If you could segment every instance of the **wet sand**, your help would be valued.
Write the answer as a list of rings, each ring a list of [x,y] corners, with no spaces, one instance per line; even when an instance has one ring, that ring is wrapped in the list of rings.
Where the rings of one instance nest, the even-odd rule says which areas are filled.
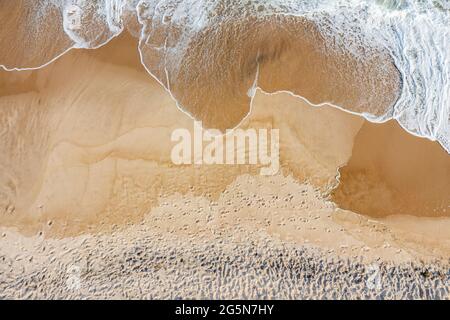
[[[193,130],[193,120],[178,109],[169,94],[140,67],[133,40],[129,37],[116,39],[109,46],[93,51],[74,50],[46,68],[29,73],[25,79],[22,73],[1,72],[2,81],[7,84],[4,88],[13,88],[12,92],[6,92],[1,101],[5,133],[2,137],[2,165],[5,169],[2,181],[2,206],[5,213],[1,218],[2,225],[17,226],[24,232],[35,233],[51,220],[55,234],[69,235],[88,230],[101,230],[103,225],[139,220],[155,205],[157,194],[184,193],[192,189],[198,195],[210,193],[216,197],[242,173],[259,173],[259,166],[231,165],[193,166],[174,166],[170,159],[172,144],[170,138],[172,131],[178,128]],[[325,191],[336,182],[337,168],[345,164],[351,155],[353,138],[363,123],[361,119],[332,108],[313,109],[303,101],[287,93],[271,95],[258,91],[253,101],[254,109],[251,116],[242,124],[242,128],[280,128],[280,149],[282,169],[288,175],[291,171],[301,181],[307,179],[315,186]],[[72,68],[82,64],[85,68]]]
[[[329,106],[315,107],[287,92],[272,94],[257,90],[249,117],[241,124],[242,128],[280,128],[280,173],[273,177],[259,177],[259,166],[174,166],[170,159],[170,134],[176,127],[192,130],[193,120],[178,109],[169,94],[143,70],[136,52],[136,40],[124,35],[95,51],[73,50],[44,69],[24,72],[0,72],[0,122],[2,127],[0,162],[0,210],[2,275],[3,297],[53,297],[244,298],[394,298],[448,298],[448,271],[450,252],[450,212],[443,210],[431,214],[424,204],[448,203],[447,189],[450,158],[436,143],[426,140],[409,139],[394,122],[381,125],[369,124],[361,118]],[[384,288],[380,291],[367,290],[368,269],[374,264],[383,270]],[[71,290],[67,285],[72,264],[81,268],[82,290]],[[409,197],[425,206],[413,212],[403,205]],[[361,194],[368,201],[354,203],[347,201],[350,187],[351,195]],[[401,201],[398,207],[383,198],[392,194]],[[428,171],[431,175],[425,190],[417,187],[425,178]],[[396,149],[415,156],[416,162],[400,156]],[[379,194],[363,182],[384,186]],[[385,142],[375,143],[373,138],[382,136]],[[335,196],[340,192],[348,196],[340,200]],[[370,181],[373,172],[384,173]],[[364,172],[362,181],[354,178]],[[394,276],[388,269],[395,266]]]
[[[450,166],[449,155],[436,143],[431,143],[426,139],[413,136],[404,131],[396,121],[390,121],[384,124],[371,124],[366,122],[361,129],[355,139],[352,156],[347,165],[340,169],[340,183],[337,189],[333,191],[333,199],[341,207],[371,216],[382,217],[400,215],[411,215],[425,217],[450,217]]]
[[[186,44],[181,37],[182,31],[172,24],[162,24],[155,21],[143,33],[147,35],[139,42],[143,62],[149,67],[149,71],[169,90],[185,111],[203,122],[206,127],[224,129],[236,127],[250,111],[251,99],[249,92],[254,89],[255,84],[266,92],[288,91],[301,96],[314,104],[328,103],[339,106],[349,111],[362,113],[370,111],[373,115],[382,116],[396,102],[401,85],[400,75],[388,53],[367,43],[363,53],[364,61],[356,54],[344,48],[336,49],[330,44],[335,41],[321,34],[314,23],[301,17],[278,15],[271,17],[259,18],[245,17],[238,19],[230,19],[202,30]]]

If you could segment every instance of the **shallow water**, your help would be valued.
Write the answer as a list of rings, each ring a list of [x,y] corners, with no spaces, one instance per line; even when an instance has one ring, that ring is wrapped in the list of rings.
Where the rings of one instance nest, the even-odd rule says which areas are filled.
[[[180,108],[209,125],[217,124],[225,117],[222,127],[236,126],[248,112],[254,86],[268,87],[267,91],[286,90],[307,98],[316,104],[328,102],[377,122],[394,118],[411,133],[439,141],[446,150],[450,150],[449,134],[450,80],[448,40],[450,36],[450,1],[369,1],[351,0],[329,1],[297,1],[287,0],[257,1],[228,1],[152,0],[62,1],[54,0],[37,3],[33,1],[0,1],[3,27],[0,36],[0,43],[8,43],[8,49],[0,52],[0,65],[7,69],[38,68],[71,48],[98,48],[127,28],[140,39],[139,48],[144,66],[175,98]],[[80,28],[73,28],[73,20],[68,11],[74,5],[80,9]],[[259,65],[265,65],[269,80],[257,73]],[[400,74],[400,86],[396,75],[390,61],[391,58]],[[231,98],[234,109],[223,111]],[[307,79],[311,86],[305,85],[301,79]],[[192,80],[199,80],[198,88]]]

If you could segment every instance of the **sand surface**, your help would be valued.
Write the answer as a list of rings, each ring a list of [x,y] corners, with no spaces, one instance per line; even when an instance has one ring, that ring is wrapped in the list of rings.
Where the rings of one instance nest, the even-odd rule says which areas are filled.
[[[136,52],[136,40],[124,35],[95,51],[73,50],[43,69],[23,72],[0,72],[0,169],[0,224],[1,296],[7,298],[43,297],[214,298],[394,298],[449,298],[450,214],[449,208],[450,158],[436,143],[406,135],[394,121],[381,125],[370,124],[361,118],[329,106],[315,107],[287,92],[271,94],[259,89],[252,102],[252,113],[241,123],[241,128],[280,128],[280,173],[272,177],[259,177],[259,167],[246,165],[176,166],[170,161],[170,134],[177,128],[193,129],[193,119],[176,107],[175,102],[159,83],[143,70]],[[368,290],[367,280],[374,265],[382,271],[382,290]],[[73,290],[73,273],[82,285]]]
[[[147,214],[141,223],[113,228],[109,232],[58,239],[46,239],[45,235],[25,237],[9,229],[2,229],[0,252],[2,275],[0,290],[2,298],[162,298],[215,299],[219,298],[338,299],[382,298],[449,299],[449,260],[450,240],[448,232],[424,234],[422,226],[430,221],[412,218],[406,221],[371,220],[351,212],[338,209],[330,202],[326,202],[311,186],[297,183],[290,177],[275,176],[269,179],[244,175],[231,184],[217,201],[189,194],[160,197],[160,205]],[[439,222],[444,231],[449,229],[448,220]],[[372,278],[374,271],[379,278]]]

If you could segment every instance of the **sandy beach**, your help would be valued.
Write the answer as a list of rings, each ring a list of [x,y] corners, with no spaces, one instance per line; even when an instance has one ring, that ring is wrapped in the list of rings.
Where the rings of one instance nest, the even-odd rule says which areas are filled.
[[[160,197],[159,206],[150,211],[140,223],[113,227],[107,232],[60,238],[46,238],[45,234],[25,237],[10,229],[2,228],[0,256],[2,260],[2,279],[0,290],[2,298],[143,299],[408,299],[448,299],[450,293],[448,268],[450,244],[448,219],[433,220],[425,218],[403,217],[399,219],[373,220],[351,212],[339,209],[332,203],[323,200],[318,192],[308,185],[298,183],[291,177],[276,176],[269,179],[246,175],[240,177],[228,187],[217,201],[189,194]],[[438,222],[442,231],[439,235],[434,227]],[[47,225],[45,232],[52,227]]]
[[[192,41],[191,54],[185,56],[177,73],[158,74],[162,69],[146,70],[141,62],[158,67],[162,62],[156,51],[168,30],[156,30],[163,35],[139,42],[133,35],[131,16],[129,29],[95,50],[72,49],[42,69],[0,72],[0,299],[333,299],[450,299],[450,157],[439,142],[409,134],[396,120],[373,124],[357,114],[370,109],[373,115],[383,115],[399,99],[400,75],[388,53],[381,50],[362,63],[347,52],[333,55],[323,50],[328,41],[309,20],[285,17],[262,22],[250,19],[220,26],[215,35],[223,40],[217,50],[217,39],[202,36],[213,31],[206,29]],[[206,129],[279,129],[279,172],[272,176],[260,176],[261,164],[207,165],[175,165],[171,159],[172,131],[181,128],[194,132],[194,119],[203,121]],[[30,58],[20,50],[2,50],[0,58],[5,66],[42,64],[70,47],[70,42],[59,30],[51,50],[44,55],[33,51]],[[221,66],[212,73],[205,72],[204,54],[210,54],[210,64]],[[236,65],[232,69],[222,52],[232,52]],[[6,23],[12,28],[17,22],[12,13]],[[0,18],[7,10],[8,4],[1,3]],[[0,29],[0,41],[10,38]],[[241,28],[250,31],[234,37]],[[95,41],[106,42],[104,34]],[[259,78],[258,86],[251,86]]]

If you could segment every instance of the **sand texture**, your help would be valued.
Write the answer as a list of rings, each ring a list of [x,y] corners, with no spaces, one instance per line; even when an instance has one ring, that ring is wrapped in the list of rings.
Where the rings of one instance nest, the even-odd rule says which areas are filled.
[[[390,299],[448,299],[450,294],[448,253],[450,246],[449,233],[441,234],[438,244],[422,241],[419,233],[413,235],[411,226],[370,220],[353,213],[334,208],[333,204],[322,200],[312,187],[296,183],[292,178],[274,177],[270,179],[242,176],[226,190],[218,201],[190,195],[160,198],[161,205],[150,212],[140,224],[115,228],[108,233],[47,240],[43,236],[25,237],[10,230],[3,230],[0,249],[2,279],[0,287],[1,298],[42,298],[185,299]],[[417,226],[427,222],[418,219],[408,222]],[[442,221],[442,228],[449,230],[448,221]],[[439,253],[445,255],[447,259],[437,259]]]
[[[296,88],[315,103],[330,101],[325,93],[362,110],[368,102],[380,106],[380,114],[396,99],[398,80],[395,76],[368,101],[352,94],[344,84],[333,91],[313,92],[316,86],[313,77],[304,83],[284,83],[273,70],[282,70],[276,61],[290,60],[300,48],[286,48],[282,37],[274,53],[263,51],[265,38],[255,41],[261,50],[261,85],[250,102],[240,83],[237,88],[220,88],[216,98],[220,103],[201,110],[197,107],[212,98],[200,95],[211,90],[195,92],[210,79],[191,79],[192,74],[180,72],[180,79],[173,79],[173,93],[194,104],[185,110],[209,126],[221,129],[240,123],[239,128],[275,128],[280,130],[280,173],[271,177],[259,177],[259,165],[174,165],[170,159],[172,130],[179,128],[193,129],[193,119],[177,107],[173,98],[156,79],[150,77],[140,63],[136,39],[125,33],[98,50],[72,50],[41,70],[0,72],[0,298],[394,298],[449,299],[450,217],[450,157],[437,143],[409,135],[394,121],[377,125],[327,104],[315,106],[289,92],[270,93],[283,87],[295,93]],[[374,82],[349,83],[345,77],[354,78],[351,69],[338,82],[332,68],[343,69],[340,64],[353,65],[344,54],[342,62],[321,56],[317,65],[328,66],[317,81],[363,86],[354,92],[369,91]],[[367,284],[374,267],[381,273],[381,288],[372,288]],[[374,64],[381,61],[395,74],[392,63],[382,53],[367,65],[369,75]],[[240,69],[249,76],[226,74],[253,83],[256,66]],[[282,71],[302,70],[308,74],[316,73],[309,64]],[[65,47],[64,40],[54,39],[55,55]],[[22,58],[19,52],[7,57],[12,65]],[[306,40],[303,53],[319,50]],[[201,52],[209,45],[200,41],[192,50]],[[231,93],[240,101],[228,100]],[[73,286],[74,277],[81,287]]]

